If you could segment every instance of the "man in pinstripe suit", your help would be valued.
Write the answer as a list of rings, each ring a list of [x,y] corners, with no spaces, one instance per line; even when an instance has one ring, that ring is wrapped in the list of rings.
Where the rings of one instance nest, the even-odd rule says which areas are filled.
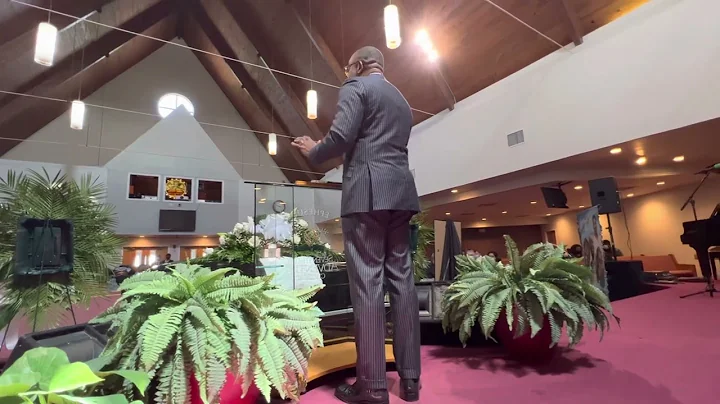
[[[334,395],[344,402],[368,404],[389,403],[385,370],[384,329],[385,325],[383,284],[387,286],[390,296],[393,327],[393,351],[401,380],[400,397],[407,401],[419,400],[420,350],[419,311],[409,253],[410,218],[419,211],[419,201],[413,177],[409,169],[407,146],[412,125],[412,112],[404,96],[383,77],[384,57],[375,47],[364,47],[353,54],[345,70],[348,78],[340,89],[338,109],[329,133],[318,143],[307,137],[299,137],[293,142],[315,165],[344,154],[341,216],[356,328],[357,380],[355,384],[339,386]]]

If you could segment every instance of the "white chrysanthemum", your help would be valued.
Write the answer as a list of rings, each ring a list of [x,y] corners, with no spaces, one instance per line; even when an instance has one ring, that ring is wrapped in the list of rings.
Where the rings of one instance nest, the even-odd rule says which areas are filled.
[[[294,244],[300,244],[301,240],[301,237],[297,234],[296,233],[293,237],[293,240]]]
[[[245,223],[236,223],[233,229],[233,234],[237,235],[241,235],[243,233],[247,231],[247,224]]]
[[[298,225],[302,227],[308,227],[308,222],[301,218],[297,220]]]
[[[292,236],[292,225],[283,217],[281,215],[271,214],[266,217],[265,219],[261,220],[258,226],[262,229],[261,233],[265,239],[274,239],[279,242],[289,240]]]
[[[260,237],[256,236],[251,236],[247,241],[247,243],[251,246],[255,247],[260,246],[262,240]]]
[[[329,243],[325,243],[324,246],[325,248],[330,249],[331,249],[331,245]]]
[[[214,249],[212,248],[206,248],[204,251],[204,255],[209,255],[213,253]]]
[[[226,241],[226,237],[223,235],[222,234],[219,238],[219,241],[220,245],[225,245],[227,240]]]

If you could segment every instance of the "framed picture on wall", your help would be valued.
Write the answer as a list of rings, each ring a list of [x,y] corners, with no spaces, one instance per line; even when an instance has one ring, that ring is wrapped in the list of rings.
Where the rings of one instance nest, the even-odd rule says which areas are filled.
[[[191,202],[193,193],[193,179],[189,178],[173,176],[166,176],[164,179],[164,200],[171,202]]]
[[[151,175],[130,173],[128,180],[128,191],[127,198],[137,200],[159,200],[160,188],[160,176],[155,175]]]
[[[203,203],[215,203],[220,204],[224,202],[224,182],[221,180],[214,180],[198,179],[196,201]]]

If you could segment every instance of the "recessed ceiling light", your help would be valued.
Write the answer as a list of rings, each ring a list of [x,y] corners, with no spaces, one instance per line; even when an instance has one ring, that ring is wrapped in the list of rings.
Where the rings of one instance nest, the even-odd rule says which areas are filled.
[[[340,220],[341,219],[337,218],[336,217],[335,222],[339,222]]]
[[[681,156],[675,156],[673,159],[674,162],[683,162],[685,160],[685,156],[683,155],[679,155]]]
[[[546,216],[551,216],[551,214],[549,213],[547,213]]]
[[[446,212],[445,215],[448,216],[450,215],[450,212]]]
[[[641,157],[640,157],[634,162],[638,165],[645,165],[647,162],[647,158],[643,156]]]
[[[141,238],[145,238],[145,236],[143,235],[138,236]]]
[[[254,190],[261,190],[261,187],[256,187],[258,186],[254,187]]]
[[[500,212],[503,214],[507,214],[509,212],[505,211]]]
[[[458,193],[458,190],[457,189],[453,189],[452,191],[451,189],[451,193]]]
[[[537,204],[537,201],[532,201],[529,203],[533,204]]]
[[[583,189],[583,186],[582,185],[578,185],[574,187],[575,190],[579,190]]]
[[[626,195],[628,198],[635,196],[634,195],[634,193],[630,193]]]
[[[580,205],[579,208],[585,208],[585,206],[584,205]]]
[[[480,219],[483,221],[484,221],[488,220],[485,218]]]
[[[622,149],[618,147],[616,148],[614,148],[610,150],[610,153],[615,155],[616,154],[620,154],[622,151]]]
[[[663,181],[659,181],[661,182],[657,182],[657,184],[658,186],[665,185],[665,182]]]
[[[208,238],[208,236],[207,235],[203,235],[203,238]]]

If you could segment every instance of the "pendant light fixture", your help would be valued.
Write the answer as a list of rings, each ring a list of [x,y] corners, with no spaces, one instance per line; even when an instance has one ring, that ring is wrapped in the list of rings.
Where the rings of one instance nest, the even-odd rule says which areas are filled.
[[[81,101],[82,97],[82,87],[83,81],[82,72],[84,68],[84,47],[81,54],[80,73],[80,79],[77,99],[72,102],[70,116],[70,125],[71,129],[78,130],[82,130],[84,126],[85,112],[86,108],[85,103]],[[75,52],[75,48],[76,44],[73,44],[73,53]]]
[[[384,24],[386,40],[386,46],[390,49],[395,49],[399,47],[402,41],[400,33],[399,11],[396,5],[390,4],[384,8]]]
[[[77,130],[81,130],[83,129],[85,113],[85,103],[79,100],[74,100],[72,104],[70,116],[70,128]]]
[[[317,93],[314,89],[310,89],[307,93],[306,101],[307,105],[307,115],[308,119],[312,119],[313,120],[317,118],[318,97]]]
[[[317,92],[313,88],[313,82],[311,81],[310,86],[311,87],[308,91],[306,97],[307,114],[307,118],[313,120],[317,118],[318,98]],[[310,41],[310,60],[311,80],[313,80],[313,51],[312,24],[312,7],[311,0],[308,0],[309,20],[309,28],[308,33]]]
[[[37,33],[34,57],[34,61],[39,64],[45,66],[52,66],[55,52],[58,31],[56,27],[48,22],[43,22],[39,24]]]
[[[277,154],[277,134],[273,133],[269,134],[268,144],[267,146],[269,155],[274,156]]]

